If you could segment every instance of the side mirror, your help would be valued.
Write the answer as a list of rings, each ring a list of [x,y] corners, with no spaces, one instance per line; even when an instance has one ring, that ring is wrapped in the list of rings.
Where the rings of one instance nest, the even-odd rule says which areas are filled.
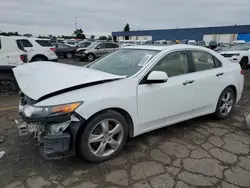
[[[167,81],[168,79],[168,75],[163,71],[152,71],[148,76],[146,82],[147,83],[163,83]]]
[[[101,49],[99,48],[101,47],[96,47],[97,50]]]

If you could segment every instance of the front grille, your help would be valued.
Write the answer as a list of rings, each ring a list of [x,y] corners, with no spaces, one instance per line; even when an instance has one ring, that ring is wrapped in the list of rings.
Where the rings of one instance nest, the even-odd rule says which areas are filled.
[[[222,56],[227,57],[232,57],[234,55],[232,54],[221,54]]]

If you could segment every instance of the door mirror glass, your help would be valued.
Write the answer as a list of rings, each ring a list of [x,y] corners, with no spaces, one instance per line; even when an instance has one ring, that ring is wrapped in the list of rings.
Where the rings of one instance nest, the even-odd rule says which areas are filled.
[[[168,79],[168,75],[163,71],[153,71],[148,75],[147,79],[147,83],[163,83],[167,81]]]

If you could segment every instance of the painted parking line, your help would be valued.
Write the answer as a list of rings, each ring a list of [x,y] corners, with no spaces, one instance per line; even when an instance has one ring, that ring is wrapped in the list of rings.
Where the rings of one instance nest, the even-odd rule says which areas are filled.
[[[11,106],[13,107],[8,107],[0,108],[0,111],[5,111],[9,110],[18,109],[18,106]]]

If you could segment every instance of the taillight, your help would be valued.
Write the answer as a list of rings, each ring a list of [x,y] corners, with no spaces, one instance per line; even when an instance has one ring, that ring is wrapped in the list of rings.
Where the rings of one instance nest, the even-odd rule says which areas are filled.
[[[242,74],[240,75],[244,75],[244,71],[242,69],[240,73]]]
[[[27,63],[27,55],[20,55],[20,59],[25,63]]]
[[[50,48],[50,51],[51,49],[54,53],[56,50],[55,48]]]

